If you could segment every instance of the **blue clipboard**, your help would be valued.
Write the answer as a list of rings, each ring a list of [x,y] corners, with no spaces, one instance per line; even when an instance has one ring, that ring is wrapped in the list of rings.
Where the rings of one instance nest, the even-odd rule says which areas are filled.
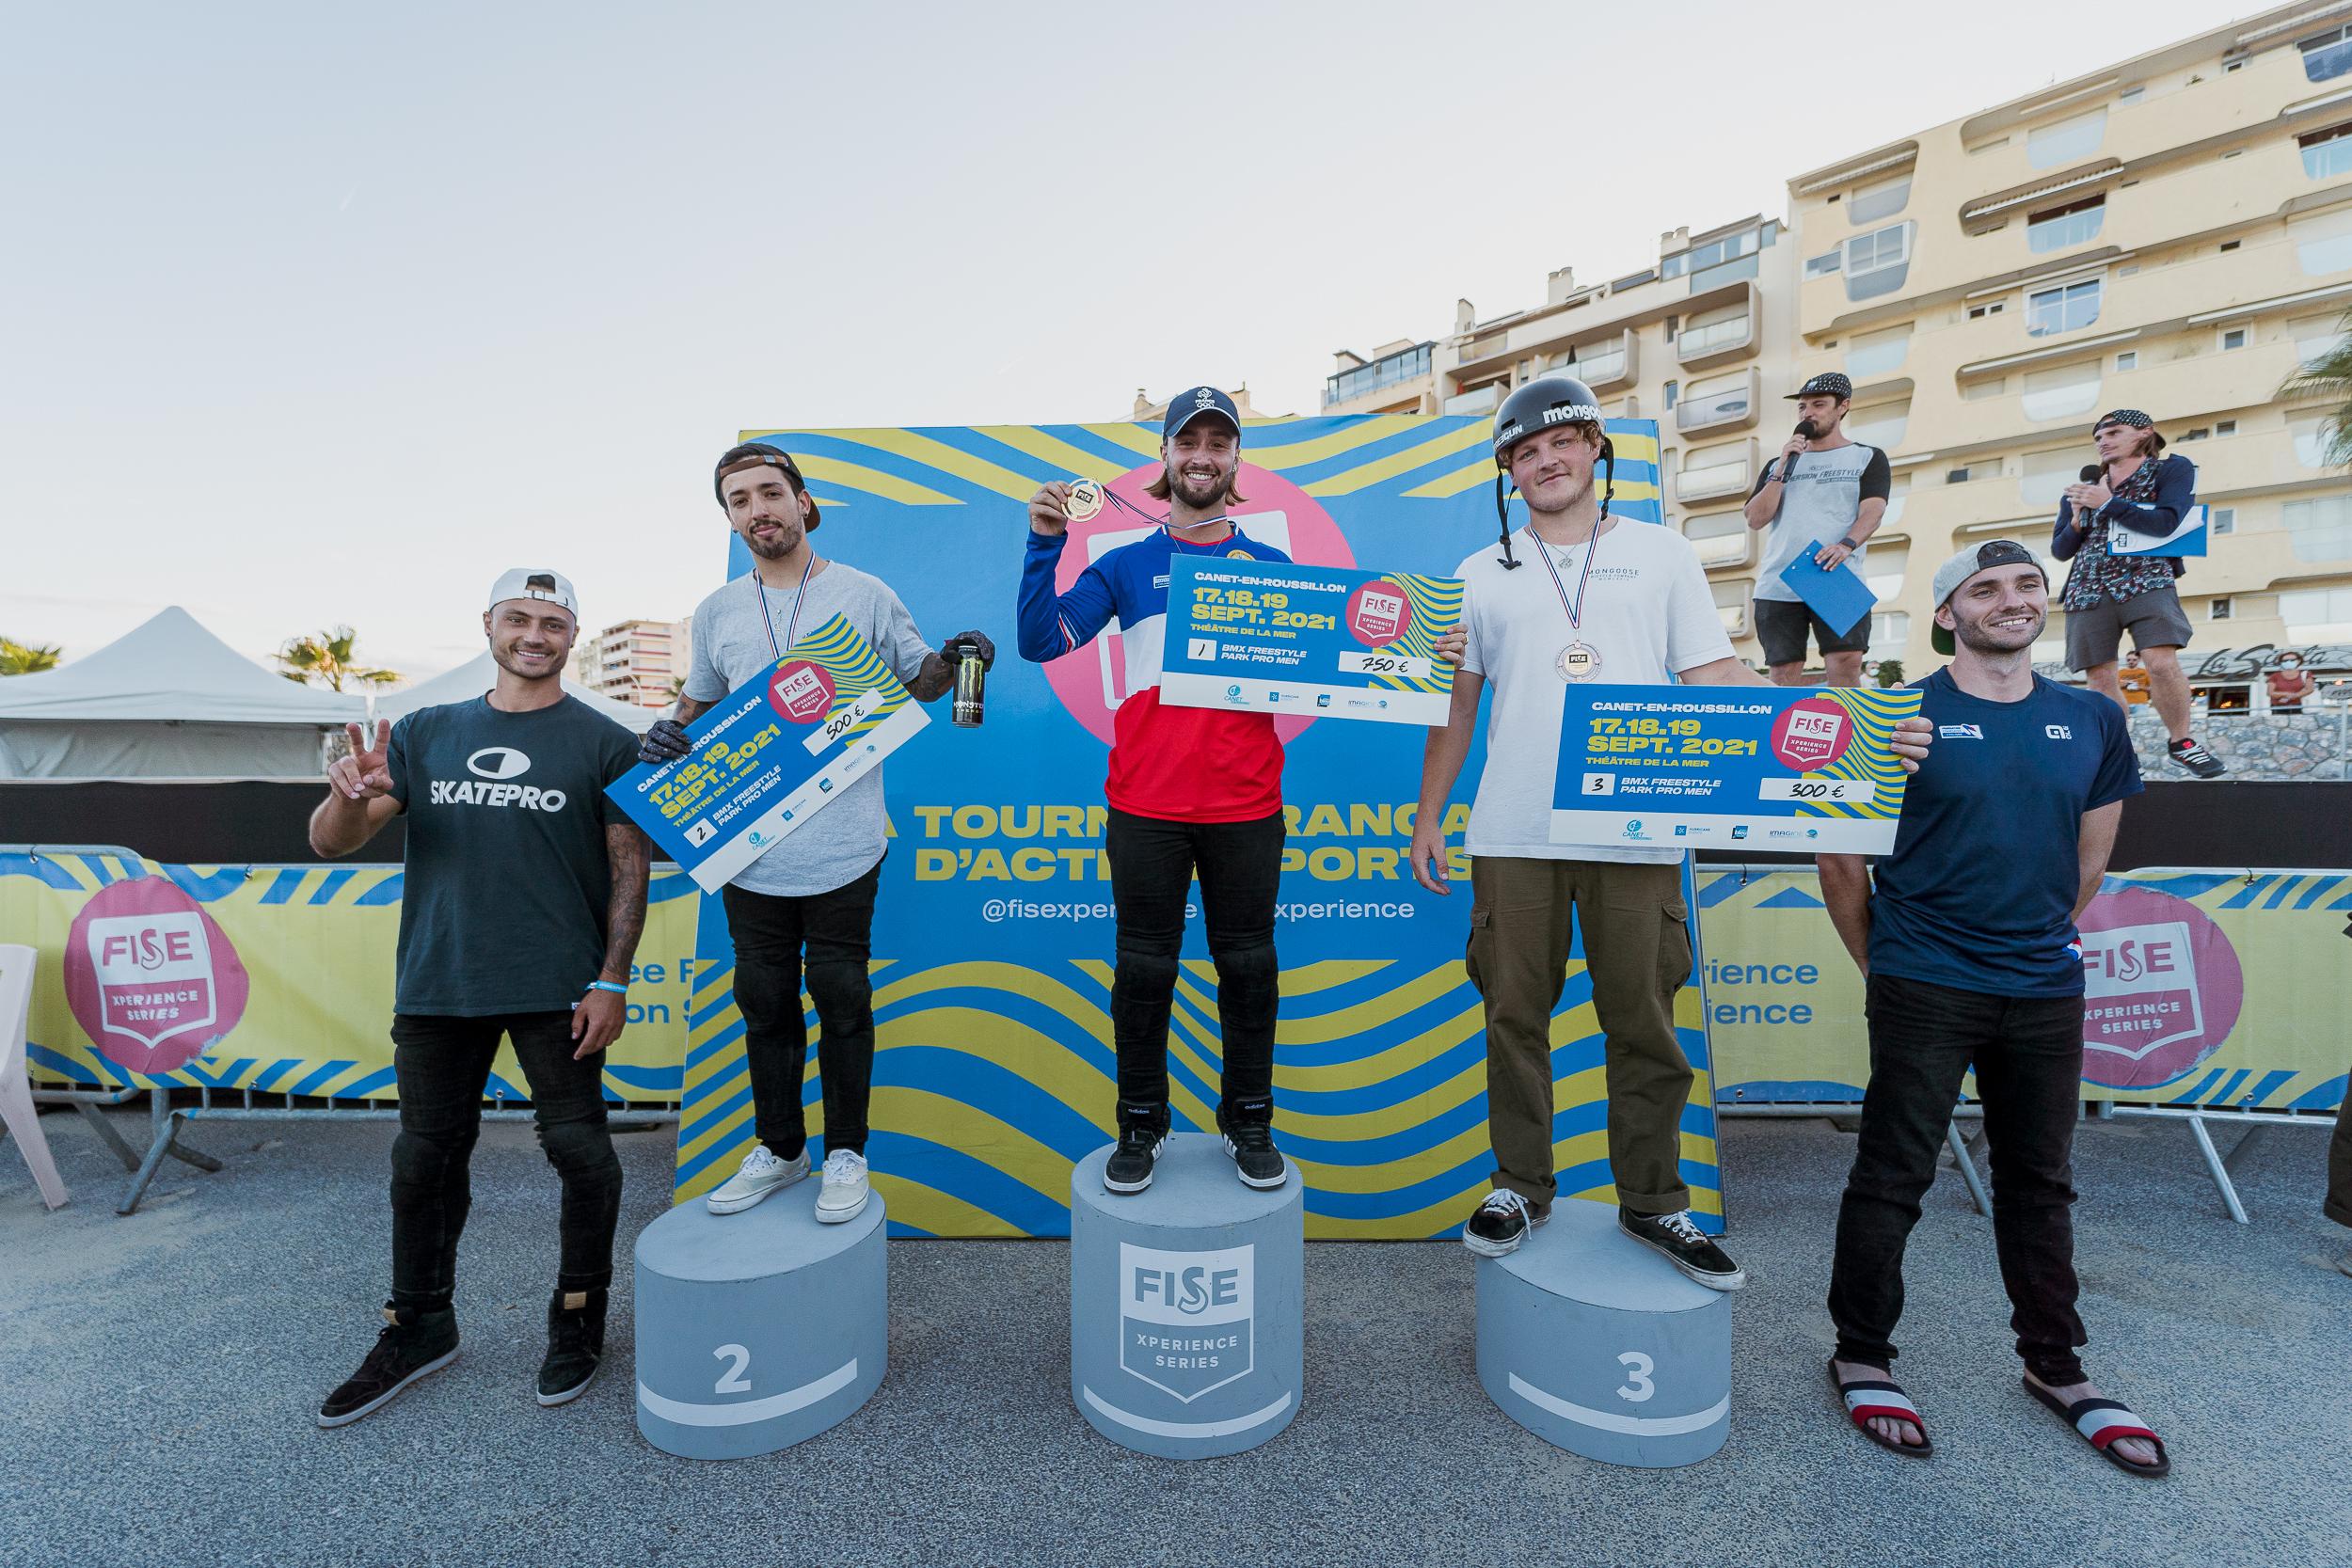
[[[1791,563],[1780,573],[1780,580],[1791,588],[1824,624],[1842,636],[1865,620],[1875,609],[1877,598],[1850,561],[1832,571],[1822,571],[1816,561],[1820,546]]]

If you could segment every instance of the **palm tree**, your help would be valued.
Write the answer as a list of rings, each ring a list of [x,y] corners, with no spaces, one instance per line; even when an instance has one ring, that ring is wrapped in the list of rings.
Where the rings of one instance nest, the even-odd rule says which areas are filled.
[[[2303,364],[2281,385],[2277,395],[2282,400],[2323,403],[2327,409],[2321,427],[2327,466],[2340,467],[2352,463],[2352,309],[2339,322],[2339,331],[2333,346]]]
[[[57,646],[22,643],[0,636],[0,677],[40,673],[56,668],[61,657],[61,649]]]
[[[399,673],[389,669],[360,666],[355,662],[356,631],[348,626],[340,626],[290,640],[274,657],[285,678],[299,684],[321,683],[340,692],[347,680],[363,685],[378,686],[395,683],[403,678]]]

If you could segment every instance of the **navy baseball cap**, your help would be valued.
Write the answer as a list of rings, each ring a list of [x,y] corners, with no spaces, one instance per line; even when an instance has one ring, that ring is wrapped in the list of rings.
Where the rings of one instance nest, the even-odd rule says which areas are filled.
[[[1212,414],[1220,416],[1232,425],[1238,440],[1242,430],[1237,408],[1232,399],[1216,388],[1203,385],[1179,394],[1170,400],[1163,424],[1163,439],[1171,439],[1196,418]]]

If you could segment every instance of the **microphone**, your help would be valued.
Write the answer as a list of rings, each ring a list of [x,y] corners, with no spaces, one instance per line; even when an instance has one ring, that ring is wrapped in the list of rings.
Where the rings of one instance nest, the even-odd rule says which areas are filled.
[[[1785,485],[1793,473],[1798,454],[1789,454],[1784,459],[1778,479]],[[1812,439],[1815,434],[1808,419],[1800,419],[1795,424],[1794,435],[1807,440]]]
[[[2104,471],[2103,464],[2095,463],[2083,465],[2078,475],[2079,481],[2086,483],[2094,483],[2100,479]],[[2078,503],[2074,526],[2078,530],[2086,529],[2090,514],[2089,510]]]

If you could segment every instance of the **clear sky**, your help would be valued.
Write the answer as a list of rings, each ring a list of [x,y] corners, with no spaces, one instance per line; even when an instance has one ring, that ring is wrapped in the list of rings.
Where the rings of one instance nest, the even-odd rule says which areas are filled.
[[[1334,349],[1449,331],[1457,295],[1492,316],[1539,301],[1550,268],[1598,281],[1653,261],[1660,231],[1783,213],[1787,177],[2220,23],[2212,0],[1838,5],[1110,4],[265,6],[28,5],[12,11],[0,81],[0,633],[85,653],[175,601],[256,657],[300,630],[348,621],[374,660],[426,676],[478,652],[483,591],[504,566],[551,564],[576,578],[588,625],[686,614],[721,570],[723,523],[707,483],[711,462],[739,427],[1117,420],[1137,389],[1247,381],[1261,410],[1312,412]]]

